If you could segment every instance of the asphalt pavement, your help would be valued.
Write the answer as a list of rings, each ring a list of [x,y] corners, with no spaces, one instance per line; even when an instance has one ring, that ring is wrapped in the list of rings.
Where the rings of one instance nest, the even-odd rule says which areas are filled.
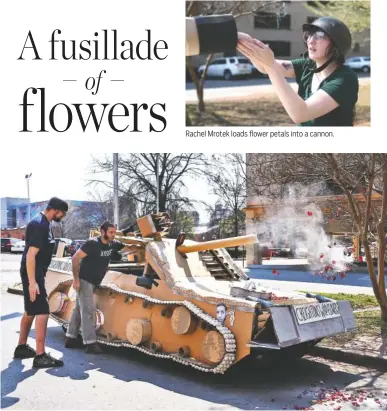
[[[208,79],[205,81],[204,92],[205,101],[212,101],[234,97],[247,97],[259,93],[273,92],[270,80],[266,77],[263,78],[238,78],[228,81],[221,79]],[[193,103],[197,102],[197,96],[194,83],[188,82],[186,85],[186,103]],[[358,73],[359,80],[360,84],[365,84],[370,82],[370,74]],[[286,79],[295,89],[297,86],[294,79]]]

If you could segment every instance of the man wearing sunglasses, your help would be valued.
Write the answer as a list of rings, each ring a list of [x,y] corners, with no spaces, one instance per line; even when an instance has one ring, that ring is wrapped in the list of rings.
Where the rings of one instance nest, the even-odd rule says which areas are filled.
[[[238,33],[238,44],[237,49],[252,61],[259,71],[268,75],[279,98],[285,109],[293,121],[303,126],[353,126],[354,114],[354,108],[358,98],[359,85],[357,75],[348,67],[344,65],[345,58],[351,48],[351,34],[347,26],[339,20],[332,17],[322,17],[309,24],[303,24],[303,37],[307,50],[302,58],[287,61],[281,60],[276,60],[270,47],[244,33]],[[287,82],[285,78],[295,78],[298,84],[298,95]]]
[[[45,275],[51,261],[55,243],[54,237],[51,226],[52,221],[59,222],[64,218],[68,210],[68,204],[64,201],[56,197],[50,199],[46,209],[28,223],[26,230],[25,241],[26,243],[22,258],[20,271],[23,288],[25,312],[22,317],[20,328],[19,341],[14,353],[14,358],[21,359],[34,357],[33,367],[38,368],[46,368],[63,366],[63,361],[54,358],[45,352],[45,344],[47,325],[49,313],[49,308],[45,286]],[[36,351],[27,344],[28,335],[35,318]]]

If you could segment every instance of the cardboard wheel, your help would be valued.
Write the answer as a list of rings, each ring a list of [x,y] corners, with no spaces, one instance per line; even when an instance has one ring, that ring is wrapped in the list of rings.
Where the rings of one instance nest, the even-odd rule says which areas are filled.
[[[193,317],[191,313],[186,307],[181,306],[175,308],[172,314],[171,321],[172,330],[179,335],[192,333],[196,328],[197,324],[197,320]]]
[[[223,358],[226,352],[225,347],[225,343],[222,335],[217,331],[209,331],[206,335],[203,342],[202,347],[202,352],[205,358],[211,363],[216,364],[220,362]]]
[[[139,345],[147,341],[151,338],[152,330],[150,321],[141,319],[132,319],[127,322],[126,328],[126,336],[129,342],[134,345]]]

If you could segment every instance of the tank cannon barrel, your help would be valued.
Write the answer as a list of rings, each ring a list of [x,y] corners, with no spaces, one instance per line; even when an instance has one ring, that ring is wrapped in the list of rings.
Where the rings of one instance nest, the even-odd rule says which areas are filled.
[[[135,245],[144,246],[152,239],[147,239],[135,237],[125,236],[121,234],[123,233],[119,231],[118,230],[115,238],[125,244],[131,245]],[[101,235],[100,231],[95,229],[91,229],[90,232],[89,238],[97,237]]]
[[[184,245],[184,244],[177,246],[178,251],[184,254],[189,253],[216,249],[228,247],[233,247],[243,245],[252,244],[257,242],[257,236],[252,234],[253,235],[249,235],[243,236],[230,238],[215,240],[203,242],[198,242],[194,244]]]

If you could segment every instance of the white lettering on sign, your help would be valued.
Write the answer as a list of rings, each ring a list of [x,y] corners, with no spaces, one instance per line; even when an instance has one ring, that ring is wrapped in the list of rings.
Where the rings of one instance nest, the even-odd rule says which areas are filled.
[[[293,306],[294,313],[296,317],[299,324],[309,323],[331,318],[340,317],[340,310],[337,302],[327,302],[323,303],[310,304],[296,305]]]

